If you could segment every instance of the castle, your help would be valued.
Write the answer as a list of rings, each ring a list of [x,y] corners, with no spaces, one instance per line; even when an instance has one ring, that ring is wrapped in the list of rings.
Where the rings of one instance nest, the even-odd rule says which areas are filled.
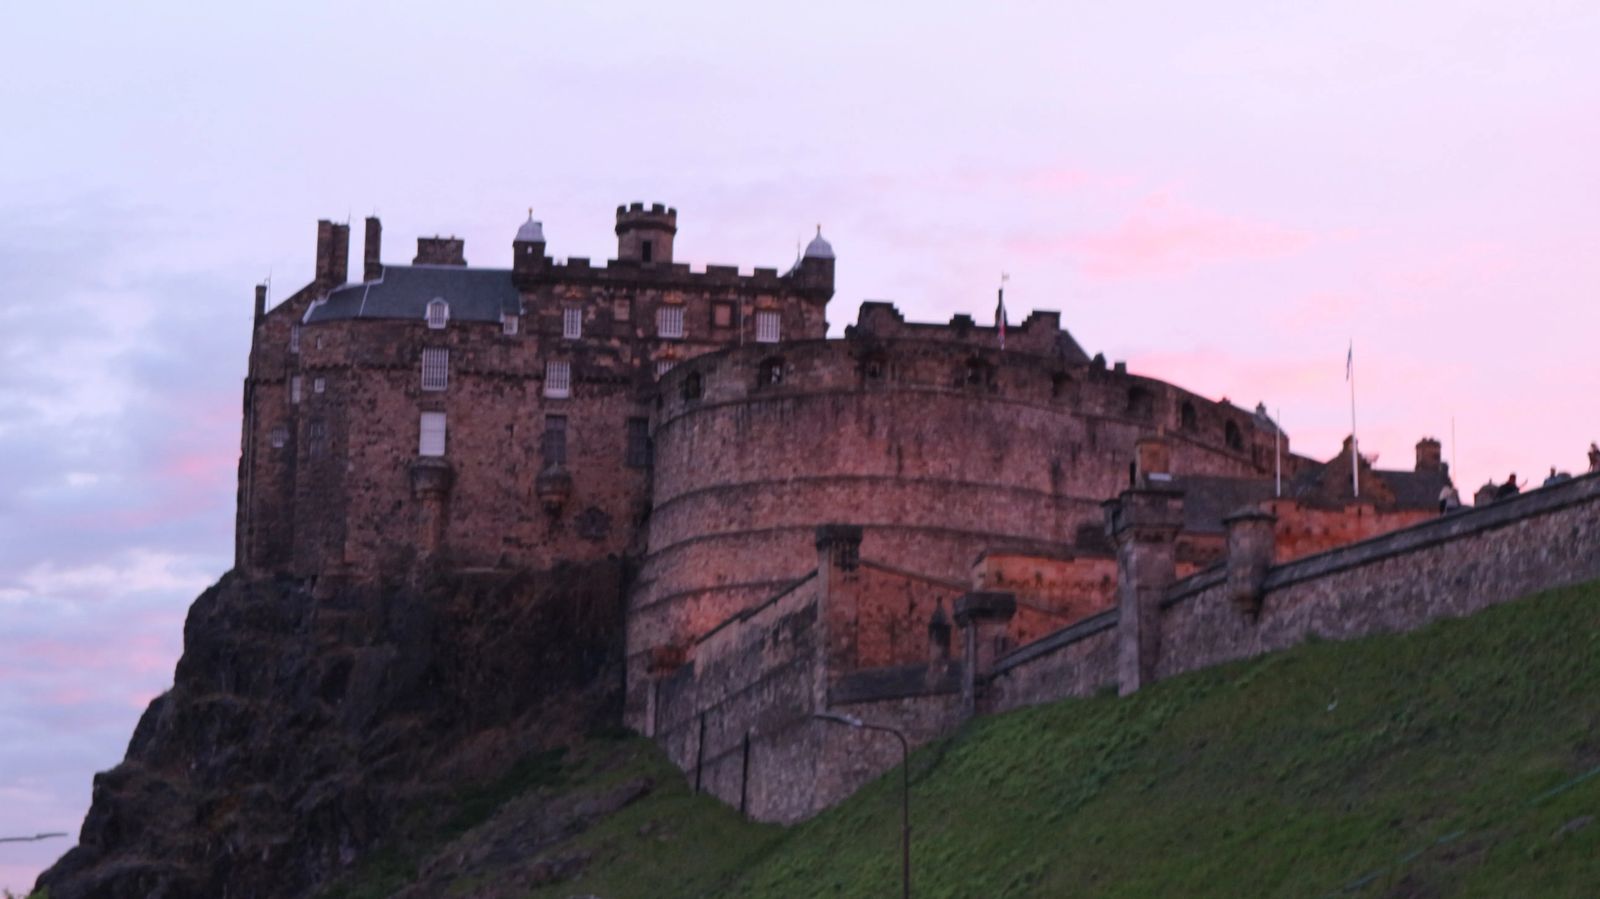
[[[1051,311],[985,326],[962,314],[945,324],[908,323],[890,303],[865,302],[842,338],[827,338],[835,252],[820,232],[787,270],[709,265],[698,271],[674,258],[677,210],[638,203],[616,209],[617,259],[551,258],[541,223],[530,218],[514,233],[510,268],[469,267],[461,239],[421,238],[410,266],[382,262],[380,221],[367,219],[361,280],[349,282],[349,226],[319,221],[314,280],[272,309],[258,287],[244,407],[236,547],[237,567],[328,584],[370,582],[427,569],[539,569],[615,555],[638,564],[628,601],[626,723],[659,741],[700,786],[764,820],[798,820],[834,802],[895,760],[863,735],[815,720],[817,712],[849,710],[929,740],[974,712],[1141,682],[1270,644],[1229,631],[1209,610],[1267,626],[1266,597],[1296,565],[1325,565],[1329,550],[1455,524],[1438,516],[1449,475],[1436,439],[1419,441],[1414,470],[1376,471],[1350,445],[1327,462],[1299,456],[1267,413],[1212,400],[1088,355]]]

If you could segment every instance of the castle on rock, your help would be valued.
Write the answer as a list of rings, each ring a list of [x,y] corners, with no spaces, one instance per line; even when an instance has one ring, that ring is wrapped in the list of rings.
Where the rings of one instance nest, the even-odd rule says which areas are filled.
[[[421,237],[410,265],[383,262],[380,221],[367,218],[360,280],[349,281],[349,226],[318,222],[314,280],[272,309],[258,287],[244,407],[236,550],[238,568],[328,583],[376,582],[429,568],[537,570],[614,555],[637,563],[628,601],[626,722],[660,741],[701,786],[761,818],[793,821],[835,801],[893,760],[859,733],[834,733],[815,714],[843,710],[892,722],[920,741],[945,732],[972,712],[1143,681],[1182,656],[1153,636],[1181,604],[1170,596],[1128,600],[1133,579],[1158,592],[1227,572],[1229,596],[1246,606],[1267,569],[1436,518],[1449,476],[1437,440],[1419,441],[1413,470],[1380,472],[1346,448],[1327,462],[1299,456],[1263,408],[1243,409],[1090,357],[1051,311],[984,325],[963,314],[941,324],[908,323],[890,303],[864,302],[841,338],[827,338],[836,256],[820,232],[788,268],[693,267],[674,258],[677,210],[637,203],[616,208],[616,259],[551,258],[541,222],[529,219],[513,234],[508,268],[469,267],[461,239]]]

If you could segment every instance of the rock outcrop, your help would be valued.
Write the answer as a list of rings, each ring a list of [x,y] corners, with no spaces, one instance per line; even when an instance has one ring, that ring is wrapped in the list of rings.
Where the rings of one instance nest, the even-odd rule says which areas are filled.
[[[92,803],[77,845],[39,878],[53,899],[262,899],[311,895],[379,849],[404,817],[448,807],[446,799],[504,774],[519,760],[619,720],[625,571],[621,562],[603,562],[540,573],[454,575],[419,586],[341,587],[227,575],[192,604],[173,687],[150,704],[132,736],[124,762],[95,778]]]

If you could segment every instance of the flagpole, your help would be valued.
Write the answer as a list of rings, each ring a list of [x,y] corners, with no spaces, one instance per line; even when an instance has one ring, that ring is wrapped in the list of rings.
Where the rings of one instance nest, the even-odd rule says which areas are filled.
[[[1352,460],[1352,482],[1354,498],[1359,498],[1359,487],[1358,468],[1359,450],[1356,429],[1355,381],[1353,371],[1353,340],[1352,338],[1347,359],[1347,379],[1350,384],[1350,394],[1352,429],[1351,438]]]

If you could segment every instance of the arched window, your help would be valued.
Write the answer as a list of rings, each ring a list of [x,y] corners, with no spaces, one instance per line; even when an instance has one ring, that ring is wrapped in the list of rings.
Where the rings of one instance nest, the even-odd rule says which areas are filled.
[[[1148,389],[1138,386],[1129,389],[1127,404],[1127,413],[1133,417],[1148,418],[1153,415],[1154,405],[1154,397]]]
[[[1197,426],[1197,414],[1193,403],[1189,401],[1185,401],[1182,405],[1181,410],[1181,428],[1185,430],[1195,430]]]
[[[702,396],[703,388],[702,375],[698,372],[690,372],[682,381],[682,398],[686,401],[698,400]]]
[[[1228,448],[1235,450],[1243,450],[1244,444],[1241,430],[1236,423],[1232,421],[1228,421],[1225,426],[1225,441]]]
[[[445,329],[449,316],[449,305],[443,298],[435,298],[426,305],[426,321],[429,328],[434,329]]]
[[[784,360],[780,357],[768,357],[760,363],[757,387],[765,387],[781,384],[784,378]]]

